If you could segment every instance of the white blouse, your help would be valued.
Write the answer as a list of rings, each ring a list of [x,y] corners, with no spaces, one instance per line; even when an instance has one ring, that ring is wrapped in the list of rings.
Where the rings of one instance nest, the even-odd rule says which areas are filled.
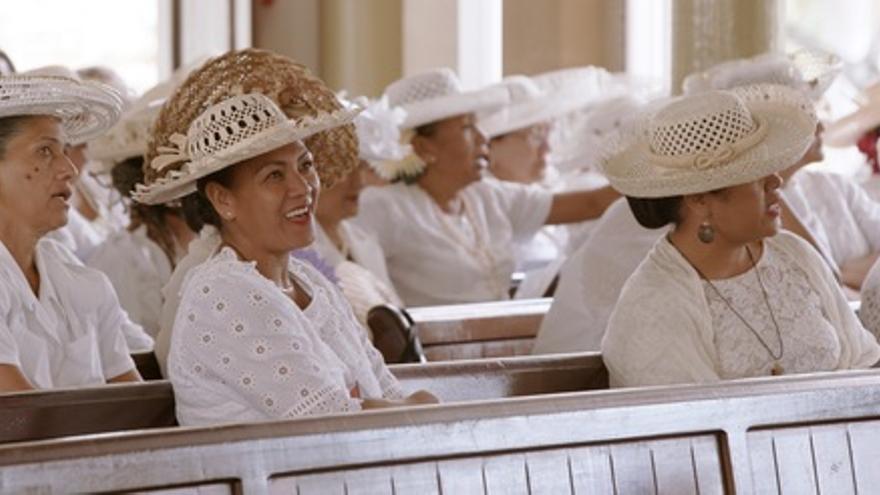
[[[705,284],[692,266],[664,236],[658,242],[626,283],[609,321],[601,348],[612,386],[638,386],[693,383],[712,383],[729,377],[768,375],[775,361],[765,349],[760,355],[754,337],[749,341],[749,330],[724,314],[723,309],[707,295]],[[765,240],[760,268],[786,349],[781,363],[783,373],[870,368],[880,359],[880,347],[874,337],[862,327],[826,264],[807,242],[793,234],[784,231]],[[747,274],[725,288],[730,296],[742,299],[732,303],[756,329],[775,353],[779,346],[761,311],[763,300],[760,290],[744,289],[742,284],[750,284]]]
[[[361,204],[357,222],[366,230],[376,235],[385,254],[391,281],[407,306],[451,304],[509,299],[510,278],[515,268],[515,245],[533,236],[546,222],[552,204],[553,194],[540,187],[506,183],[487,178],[466,188],[460,193],[461,207],[459,214],[448,214],[442,211],[425,191],[418,186],[400,183],[378,188],[368,188],[361,194]]]
[[[74,208],[70,208],[68,212],[68,223],[64,226],[49,233],[47,237],[60,243],[73,253],[83,262],[89,258],[97,247],[103,242],[104,237],[93,224]]]
[[[867,275],[860,291],[861,301],[860,307],[858,313],[860,319],[867,330],[880,340],[880,261],[874,263]]]
[[[854,181],[842,175],[829,172],[810,170],[800,170],[791,178],[782,191],[788,204],[814,238],[823,257],[834,263],[833,270],[837,272],[842,264],[850,260],[880,251],[880,203],[874,201],[862,187]]]
[[[230,248],[222,248],[219,252],[191,271],[183,285],[182,297],[172,333],[168,367],[175,394],[178,419],[182,425],[192,425],[263,420],[360,410],[360,398],[401,398],[403,394],[398,382],[385,365],[379,352],[371,345],[339,291],[316,270],[294,259],[290,260],[289,271],[311,295],[312,300],[306,310],[301,310],[276,286],[258,272],[254,263],[240,261]]]
[[[597,222],[591,235],[582,246],[573,253],[559,271],[560,277],[550,309],[544,318],[532,350],[532,354],[545,354],[590,351],[598,351],[610,315],[625,283],[657,241],[669,228],[647,229],[638,224],[625,198],[620,198],[611,205]]]
[[[16,365],[32,385],[40,389],[98,385],[135,368],[123,332],[142,333],[138,326],[133,324],[119,305],[112,287],[106,277],[98,271],[84,266],[62,245],[49,239],[41,239],[36,246],[36,262],[40,277],[39,297],[35,295],[20,268],[4,245],[0,242],[0,363]]]
[[[374,306],[387,303],[401,308],[403,303],[391,285],[383,251],[376,238],[352,222],[346,220],[339,223],[339,233],[347,249],[346,253],[341,252],[328,236],[319,223],[316,229],[316,238],[312,246],[321,258],[333,267],[341,290],[351,305],[360,323],[365,326],[368,311]]]
[[[712,319],[712,324],[719,362],[719,374],[722,379],[731,379],[770,375],[774,363],[770,350],[776,356],[781,355],[779,362],[784,373],[801,373],[834,370],[840,358],[841,345],[836,332],[826,316],[820,296],[810,284],[807,276],[796,260],[770,245],[753,270],[728,279],[712,281],[718,292],[707,282],[702,282]],[[735,313],[742,316],[770,349],[765,349],[761,342]],[[761,283],[767,292],[766,302],[764,298]],[[774,319],[780,330],[777,335]],[[767,300],[773,312],[767,309]]]
[[[141,325],[147,333],[154,337],[158,334],[162,303],[162,288],[171,277],[172,267],[165,252],[147,236],[146,227],[142,226],[133,231],[123,230],[112,235],[96,249],[87,262],[89,266],[100,270],[107,275],[113,285],[122,306],[126,310],[133,321]]]

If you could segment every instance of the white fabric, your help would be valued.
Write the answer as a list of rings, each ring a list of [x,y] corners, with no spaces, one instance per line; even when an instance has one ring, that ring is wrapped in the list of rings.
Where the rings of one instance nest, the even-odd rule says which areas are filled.
[[[338,285],[351,305],[358,320],[362,325],[366,325],[366,315],[371,308],[380,304],[390,304],[402,308],[402,301],[391,285],[383,252],[376,238],[351,221],[343,220],[338,227],[340,236],[350,253],[342,253],[330,239],[319,223],[316,229],[316,239],[312,246],[323,259],[332,266],[339,281]]]
[[[119,298],[120,303],[132,320],[142,326],[147,333],[154,337],[158,334],[162,303],[162,289],[171,276],[172,266],[165,252],[147,236],[145,225],[133,231],[123,230],[111,236],[97,248],[88,261],[88,265],[101,271],[108,276]]]
[[[34,387],[41,389],[64,387],[98,385],[135,368],[124,334],[125,330],[140,331],[120,308],[110,283],[100,272],[83,266],[69,251],[55,241],[43,239],[37,243],[35,256],[40,278],[39,298],[35,295],[21,270],[4,245],[0,242],[0,363],[17,366]]]
[[[861,298],[861,302],[858,313],[860,320],[865,327],[880,340],[880,262],[876,262],[867,275],[860,291]]]
[[[637,223],[625,198],[620,198],[612,204],[598,221],[589,239],[572,254],[560,270],[560,277],[551,307],[543,320],[532,350],[532,354],[544,354],[589,351],[598,351],[610,315],[626,281],[649,252],[654,244],[668,229],[646,229]]]
[[[160,326],[156,339],[154,352],[163,375],[167,377],[167,362],[174,322],[181,299],[181,290],[184,282],[190,270],[206,261],[220,247],[221,241],[218,230],[211,225],[206,225],[201,230],[198,237],[191,241],[187,249],[187,253],[177,264],[168,282],[162,289],[162,304],[160,320]]]
[[[351,396],[354,389],[364,398],[401,398],[403,394],[397,381],[367,339],[342,295],[316,270],[292,258],[289,267],[291,273],[313,298],[308,307],[302,311],[273,283],[259,274],[254,263],[241,262],[230,248],[225,248],[192,271],[184,284],[180,308],[175,322],[168,364],[175,395],[178,420],[183,425],[254,421],[360,410],[360,402]]]
[[[853,180],[838,174],[814,170],[799,170],[788,182],[782,190],[787,203],[816,241],[823,255],[835,264],[835,271],[847,261],[880,251],[880,203],[874,201],[862,187]]]
[[[611,316],[601,348],[612,386],[638,386],[685,383],[709,383],[721,380],[721,361],[715,341],[717,334],[699,275],[670,242],[663,236],[626,284]],[[836,332],[840,348],[839,360],[832,367],[836,370],[866,368],[876,363],[880,357],[880,349],[875,338],[862,327],[838,286],[830,270],[811,246],[799,237],[784,231],[764,241],[765,251],[776,250],[798,263],[813,290],[820,296],[822,312]]]
[[[366,230],[376,235],[385,254],[391,281],[407,306],[438,305],[508,299],[509,282],[515,266],[514,245],[534,235],[547,220],[552,202],[553,195],[540,187],[498,182],[493,179],[485,179],[468,187],[461,192],[462,213],[458,215],[445,214],[421,187],[399,183],[379,188],[368,188],[361,194],[361,204],[357,222]]]
[[[79,211],[74,208],[70,208],[68,212],[68,223],[64,226],[49,233],[47,237],[60,243],[75,254],[82,261],[87,260],[98,246],[103,242],[104,238],[101,234]]]
[[[732,379],[771,375],[774,358],[742,321],[736,312],[754,329],[775,356],[781,354],[779,362],[785,373],[800,373],[835,370],[840,358],[841,347],[837,333],[825,316],[821,298],[795,259],[770,245],[756,264],[757,268],[729,279],[712,281],[717,293],[708,282],[703,281],[703,290],[711,313],[714,342],[718,354],[720,379]],[[767,293],[766,302],[762,290],[762,284]],[[780,330],[777,334],[774,318]],[[773,314],[767,308],[768,301]]]

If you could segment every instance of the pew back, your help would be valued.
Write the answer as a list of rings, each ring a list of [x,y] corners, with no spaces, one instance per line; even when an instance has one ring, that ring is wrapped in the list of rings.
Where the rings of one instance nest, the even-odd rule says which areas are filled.
[[[84,434],[176,426],[173,390],[168,381],[153,381],[148,383],[120,384],[90,388],[41,391],[0,395],[0,443],[42,439]],[[454,363],[435,363],[391,366],[391,370],[400,380],[405,390],[429,389],[444,402],[484,400],[535,394],[545,394],[607,388],[608,378],[600,354],[579,354],[547,357],[482,360]]]
[[[713,385],[601,391],[361,413],[269,423],[123,433],[92,438],[69,439],[0,446],[0,492],[88,491],[166,489],[231,493],[345,493],[430,494],[453,493],[867,493],[876,489],[880,464],[880,374],[874,371],[752,380]]]
[[[367,319],[375,338],[375,344],[389,363],[409,360],[424,361],[440,361],[522,355],[528,355],[543,318],[549,309],[552,299],[537,299],[506,301],[400,309],[388,306],[380,306],[372,309]]]

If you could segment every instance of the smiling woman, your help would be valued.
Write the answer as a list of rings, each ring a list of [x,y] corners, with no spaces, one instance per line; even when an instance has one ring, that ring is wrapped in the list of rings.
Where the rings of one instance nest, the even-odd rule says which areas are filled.
[[[64,152],[66,140],[93,136],[109,127],[119,115],[121,103],[117,95],[99,87],[84,83],[57,69],[0,78],[0,274],[0,391],[92,385],[112,381],[139,380],[126,341],[126,333],[153,344],[121,309],[107,279],[98,272],[84,267],[62,246],[44,237],[47,233],[66,224],[74,169]]]
[[[158,145],[147,155],[150,162],[146,183],[138,187],[134,197],[145,203],[162,203],[195,193],[202,221],[218,229],[219,241],[206,260],[188,273],[172,332],[167,368],[175,393],[180,424],[205,424],[236,421],[249,421],[348,411],[436,400],[423,392],[406,398],[398,383],[367,339],[341,293],[321,273],[292,257],[291,252],[314,241],[314,212],[320,187],[319,171],[303,140],[322,132],[345,131],[358,109],[345,109],[323,83],[298,64],[269,52],[246,50],[215,58],[194,72],[162,109],[153,134]],[[226,68],[247,66],[251,79],[232,77]],[[184,133],[167,133],[168,126],[185,125]],[[192,115],[191,120],[180,122],[179,114]],[[255,73],[267,76],[253,79]]]

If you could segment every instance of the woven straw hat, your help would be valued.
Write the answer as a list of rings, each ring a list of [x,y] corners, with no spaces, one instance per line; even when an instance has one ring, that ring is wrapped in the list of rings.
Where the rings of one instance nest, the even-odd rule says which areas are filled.
[[[819,100],[842,70],[842,60],[835,55],[818,51],[800,50],[787,55],[779,53],[765,53],[752,58],[729,61],[717,65],[705,71],[692,74],[686,77],[683,82],[683,94],[693,94],[704,91],[729,89],[739,86],[758,84],[777,84],[787,86],[804,91],[814,100]]]
[[[675,99],[660,108],[641,117],[634,129],[620,137],[615,149],[601,165],[613,188],[630,197],[655,198],[701,193],[750,182],[780,171],[796,163],[812,144],[817,123],[813,104],[803,92],[788,87],[775,85],[754,85],[726,91],[711,91]]]
[[[452,70],[447,68],[439,68],[398,80],[387,87],[384,93],[391,107],[399,107],[407,113],[400,128],[409,129],[459,115],[498,108],[508,102],[508,92],[501,87],[491,86],[480,90],[464,92],[458,78]]]
[[[164,105],[157,119],[146,156],[145,183],[138,188],[135,198],[140,202],[161,203],[194,192],[196,179],[301,138],[313,153],[321,181],[328,187],[358,165],[358,146],[354,126],[349,123],[358,110],[345,108],[329,88],[306,68],[290,59],[264,50],[247,49],[228,53],[210,60],[191,74]]]
[[[880,81],[863,90],[860,100],[860,108],[854,112],[826,126],[823,136],[823,143],[833,147],[845,147],[855,145],[864,134],[880,126]]]
[[[71,71],[63,67],[51,66],[0,78],[0,118],[5,117],[30,115],[37,116],[53,116],[60,119],[68,140],[73,143],[86,141],[98,135],[112,126],[118,119],[122,110],[123,100],[111,87],[95,82],[83,82]]]

